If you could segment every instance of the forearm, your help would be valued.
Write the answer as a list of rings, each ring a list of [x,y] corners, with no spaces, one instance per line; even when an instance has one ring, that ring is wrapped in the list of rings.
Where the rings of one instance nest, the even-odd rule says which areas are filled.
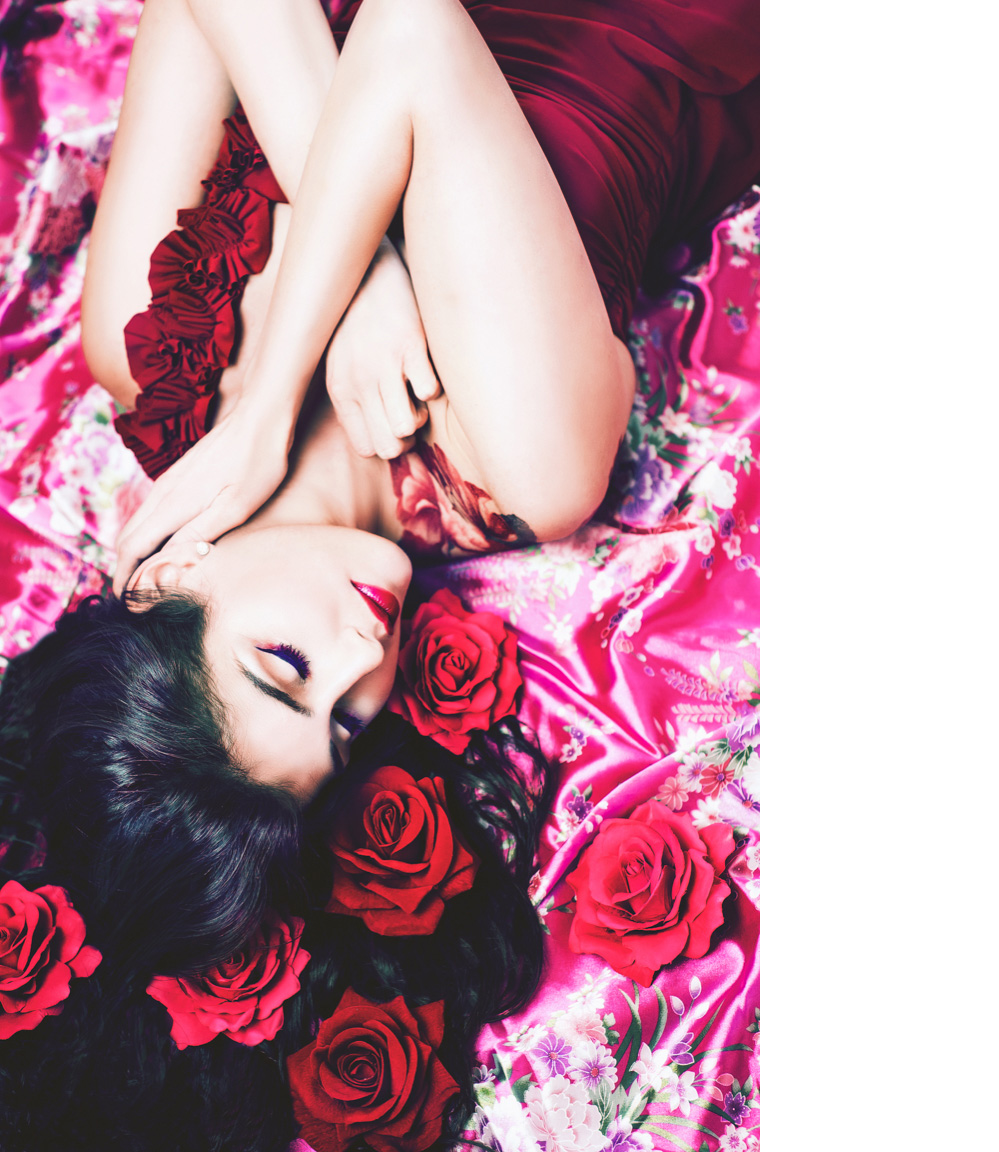
[[[303,207],[299,203],[303,174],[340,59],[321,5],[311,0],[188,0],[195,19],[222,59],[257,138],[292,208],[293,225],[283,254],[274,297],[246,375],[243,394],[255,397],[277,421],[293,421],[309,382],[333,330],[355,294],[363,295],[380,276],[402,272],[403,264],[382,231],[372,244],[368,238],[344,261],[335,247],[327,249],[322,226],[330,221],[330,204],[322,190]],[[323,157],[314,167],[313,183],[321,181],[323,170],[354,171],[322,138],[315,142]],[[344,268],[344,278],[330,288],[314,267],[325,263],[328,268]]]
[[[377,255],[380,262],[400,259],[383,238],[405,190],[411,165],[411,126],[404,104],[392,90],[384,68],[375,68],[370,58],[370,42],[348,39],[316,126],[294,205],[287,239],[257,352],[246,376],[245,395],[280,421],[298,411],[311,377],[332,334]]]

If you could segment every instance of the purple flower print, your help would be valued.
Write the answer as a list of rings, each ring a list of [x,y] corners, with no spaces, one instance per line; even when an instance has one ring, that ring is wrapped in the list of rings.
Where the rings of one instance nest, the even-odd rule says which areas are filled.
[[[673,1062],[680,1066],[690,1065],[695,1061],[691,1051],[691,1043],[693,1039],[693,1032],[687,1032],[681,1040],[673,1044],[669,1049],[666,1058],[667,1062]]]
[[[746,788],[742,780],[735,780],[728,785],[728,789],[745,808],[758,812],[760,811],[760,804]]]
[[[755,557],[751,554],[746,553],[736,558],[735,565],[737,570],[742,571],[752,566],[755,562]]]
[[[742,1120],[750,1111],[750,1107],[746,1096],[739,1092],[730,1092],[725,1096],[724,1108],[735,1124],[739,1124]]]
[[[550,1032],[541,1043],[531,1051],[548,1067],[548,1076],[565,1075],[572,1050],[570,1046]]]
[[[621,488],[625,496],[621,509],[622,514],[628,518],[647,519],[662,519],[672,505],[670,489],[662,463],[652,445],[645,443],[640,446],[634,460],[630,465],[630,474]]]
[[[747,740],[757,734],[760,726],[759,713],[755,712],[749,712],[738,720],[728,733],[728,740],[730,748],[733,754],[743,749],[746,745]]]
[[[727,509],[721,517],[719,522],[718,533],[720,538],[726,539],[730,537],[736,525],[735,515]]]
[[[606,1136],[611,1140],[606,1152],[650,1152],[653,1147],[652,1137],[647,1133],[633,1131],[631,1124],[617,1116],[607,1127]]]
[[[585,819],[593,808],[593,803],[581,795],[577,795],[570,798],[565,805],[565,809],[573,815],[581,822]]]
[[[701,567],[705,569],[709,569],[713,566],[714,560],[714,554],[709,554],[702,559],[701,563]]]

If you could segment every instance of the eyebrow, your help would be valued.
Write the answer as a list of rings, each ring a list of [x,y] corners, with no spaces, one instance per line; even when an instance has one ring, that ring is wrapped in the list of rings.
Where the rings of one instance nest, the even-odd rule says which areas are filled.
[[[244,677],[248,680],[263,694],[281,703],[298,714],[308,717],[312,717],[313,711],[297,701],[287,693],[258,677],[239,661],[237,661],[238,666]]]

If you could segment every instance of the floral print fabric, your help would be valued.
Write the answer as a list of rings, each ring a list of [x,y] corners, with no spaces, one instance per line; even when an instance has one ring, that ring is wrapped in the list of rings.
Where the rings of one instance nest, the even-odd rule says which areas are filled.
[[[577,1149],[751,1152],[759,1147],[759,570],[759,207],[752,196],[714,227],[702,253],[684,255],[672,289],[656,302],[641,301],[629,333],[640,385],[607,500],[596,519],[569,539],[419,568],[415,584],[422,600],[447,587],[471,610],[495,613],[517,630],[524,695],[519,714],[560,769],[560,789],[531,892],[549,934],[548,976],[528,1010],[487,1030],[480,1039],[475,1137],[503,1152],[572,1152]],[[140,5],[137,0],[66,0],[57,34],[24,47],[23,82],[3,90],[0,156],[0,663],[39,640],[67,605],[107,586],[116,534],[149,487],[149,480],[114,431],[115,405],[87,373],[80,348],[79,301],[90,220],[103,177]],[[703,957],[677,957],[644,987],[596,956],[569,947],[577,899],[569,881],[606,821],[629,818],[650,803],[689,816],[695,829],[727,824],[734,845],[723,872],[731,892]]]

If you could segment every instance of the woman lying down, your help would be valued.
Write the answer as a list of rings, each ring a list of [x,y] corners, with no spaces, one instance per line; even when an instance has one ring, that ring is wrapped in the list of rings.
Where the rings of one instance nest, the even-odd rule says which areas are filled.
[[[755,10],[748,4],[675,5],[665,0],[538,0],[492,5],[443,0],[363,0],[328,17],[314,0],[147,0],[135,43],[118,132],[92,236],[83,304],[85,352],[94,375],[126,409],[117,426],[156,484],[120,539],[114,596],[89,601],[10,667],[0,700],[6,850],[0,862],[0,1145],[5,1149],[283,1149],[299,1134],[317,1150],[442,1148],[460,1135],[472,1111],[472,1046],[481,1027],[527,1004],[541,974],[542,934],[525,891],[554,780],[503,705],[487,703],[474,733],[445,715],[435,741],[382,710],[393,686],[412,557],[461,555],[562,537],[582,524],[600,502],[633,399],[635,372],[623,339],[647,251],[709,220],[755,176]]]

